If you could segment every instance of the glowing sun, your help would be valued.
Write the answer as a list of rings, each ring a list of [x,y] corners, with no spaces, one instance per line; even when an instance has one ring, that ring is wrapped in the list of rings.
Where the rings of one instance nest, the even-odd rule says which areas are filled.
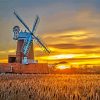
[[[59,64],[61,65],[57,65],[56,68],[59,69],[63,69],[61,70],[66,69],[71,67],[69,65]]]

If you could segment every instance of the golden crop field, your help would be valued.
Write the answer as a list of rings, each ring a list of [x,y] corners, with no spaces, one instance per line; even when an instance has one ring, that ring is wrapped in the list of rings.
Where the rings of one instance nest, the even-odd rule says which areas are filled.
[[[1,74],[0,77],[0,100],[100,100],[100,75],[93,74],[91,75],[82,74],[80,75],[76,74],[71,75],[59,74]]]

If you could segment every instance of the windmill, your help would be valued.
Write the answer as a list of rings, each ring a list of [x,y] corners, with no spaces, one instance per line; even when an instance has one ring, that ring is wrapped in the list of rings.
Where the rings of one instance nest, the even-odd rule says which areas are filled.
[[[14,35],[13,39],[16,40],[17,40],[17,44],[16,59],[17,64],[18,63],[27,64],[32,63],[36,63],[38,62],[34,60],[33,43],[33,40],[37,41],[38,44],[43,48],[44,48],[44,49],[47,53],[51,53],[50,52],[47,48],[44,43],[42,43],[40,39],[34,34],[36,30],[37,26],[39,22],[39,16],[36,16],[36,17],[33,27],[32,32],[30,29],[27,25],[18,14],[14,11],[14,14],[16,17],[27,30],[28,32],[25,31],[25,32],[20,31],[20,30],[19,26],[15,26],[13,29]]]

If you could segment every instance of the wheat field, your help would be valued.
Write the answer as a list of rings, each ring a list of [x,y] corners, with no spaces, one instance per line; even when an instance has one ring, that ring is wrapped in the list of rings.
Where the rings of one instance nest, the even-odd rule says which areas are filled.
[[[100,75],[95,75],[97,74],[91,75],[82,74],[80,75],[76,74],[71,75],[59,74],[1,74],[0,77],[0,100],[100,100]]]

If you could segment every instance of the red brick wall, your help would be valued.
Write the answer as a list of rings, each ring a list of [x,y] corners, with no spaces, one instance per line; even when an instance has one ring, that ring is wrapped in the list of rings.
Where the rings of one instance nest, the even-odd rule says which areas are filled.
[[[32,73],[41,74],[45,74],[49,73],[49,71],[48,64],[44,63],[31,64],[27,65],[23,65],[19,63],[11,63],[13,64],[10,63],[8,64],[0,64],[0,71],[3,72],[10,72],[11,66],[13,67],[12,70],[14,73]]]
[[[21,51],[23,46],[24,40],[18,40],[17,42],[17,46],[16,57],[16,61],[17,63],[21,63],[22,61],[23,56],[24,57],[23,53]],[[27,55],[28,59],[34,59],[33,44],[33,41],[30,47],[29,51]]]

